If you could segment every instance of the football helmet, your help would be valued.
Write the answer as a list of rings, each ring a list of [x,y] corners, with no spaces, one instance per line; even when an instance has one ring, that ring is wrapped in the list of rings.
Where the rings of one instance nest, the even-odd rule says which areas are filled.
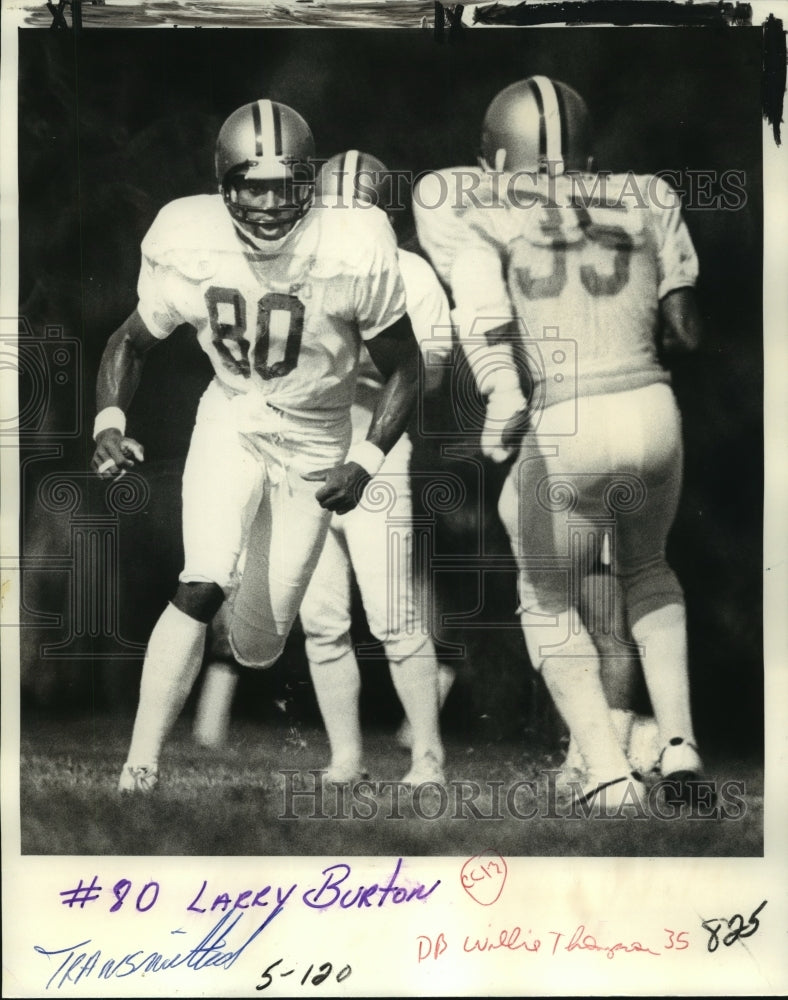
[[[544,76],[534,76],[508,86],[495,97],[488,108],[483,121],[479,163],[486,171],[542,173],[555,176],[571,171],[584,171],[590,169],[591,130],[588,109],[582,97],[568,85]]]
[[[349,150],[331,157],[324,165],[318,178],[318,196],[323,204],[337,204],[345,207],[374,205],[386,212],[391,206],[393,193],[391,189],[392,177],[387,168],[380,160],[370,154],[356,150]]]
[[[258,245],[280,240],[302,219],[313,203],[315,184],[315,145],[311,130],[301,115],[287,105],[265,99],[245,104],[232,113],[222,125],[216,142],[215,159],[216,178],[225,203],[237,227]]]

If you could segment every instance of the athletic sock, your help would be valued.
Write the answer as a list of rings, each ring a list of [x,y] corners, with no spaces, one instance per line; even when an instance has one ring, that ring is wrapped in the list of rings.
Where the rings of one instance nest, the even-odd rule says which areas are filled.
[[[347,764],[360,767],[362,758],[362,741],[359,712],[360,674],[357,662],[352,649],[348,649],[337,660],[316,664],[310,662],[310,671],[316,695],[331,749],[331,761],[332,765]]]
[[[453,685],[456,677],[456,672],[454,668],[439,662],[437,666],[438,676],[438,685],[439,707],[442,708]]]
[[[127,764],[157,764],[163,743],[183,708],[200,668],[204,652],[206,625],[190,617],[170,603],[159,619],[150,637],[143,667],[139,701]]]
[[[570,731],[571,737],[586,765],[589,778],[594,782],[614,779],[629,774],[631,769],[617,735],[601,681],[599,656],[588,630],[581,624],[577,611],[571,610],[558,613],[554,628],[530,627],[523,615],[523,631],[531,663],[539,669],[556,706]],[[541,650],[555,648],[554,636],[569,637],[564,639],[565,655],[544,655]]]
[[[193,729],[194,738],[205,747],[220,748],[226,741],[229,730],[232,704],[239,677],[238,669],[234,664],[221,660],[214,660],[207,666],[195,714]]]
[[[439,763],[443,763],[444,755],[439,726],[439,694],[438,667],[434,652],[430,650],[430,644],[425,644],[420,652],[390,666],[393,684],[402,704],[412,732],[412,755],[414,760],[428,752],[432,753]]]
[[[674,603],[648,613],[631,625],[633,637],[643,647],[642,660],[644,675],[655,718],[658,726],[662,745],[667,744],[671,738],[681,737],[691,743],[695,743],[691,714],[686,635],[686,613],[683,605]]]
[[[625,753],[628,752],[635,718],[635,714],[633,710],[620,708],[610,708],[611,720],[620,745]]]
[[[597,664],[592,665],[585,659],[555,657],[545,660],[542,672],[546,685],[574,740],[587,766],[589,775],[595,780],[606,780],[628,774],[630,767],[617,735],[599,678]]]

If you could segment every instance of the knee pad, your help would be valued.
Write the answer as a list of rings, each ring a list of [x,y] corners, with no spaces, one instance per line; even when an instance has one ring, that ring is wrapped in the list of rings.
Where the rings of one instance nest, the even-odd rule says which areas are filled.
[[[207,581],[181,581],[171,603],[182,612],[195,620],[208,625],[220,609],[225,598],[223,589],[216,583]]]

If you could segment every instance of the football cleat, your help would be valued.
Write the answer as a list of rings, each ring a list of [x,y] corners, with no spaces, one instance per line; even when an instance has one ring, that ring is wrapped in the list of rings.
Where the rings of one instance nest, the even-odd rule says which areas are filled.
[[[315,146],[312,132],[304,119],[289,106],[268,100],[258,100],[242,106],[230,115],[220,129],[215,149],[215,173],[220,192],[237,228],[257,246],[275,249],[305,215],[313,203],[315,186]]]
[[[128,763],[123,766],[118,785],[118,791],[124,794],[149,794],[155,791],[158,785],[158,765],[133,765]]]
[[[642,775],[647,775],[657,770],[659,754],[659,732],[654,716],[644,716],[627,709],[611,709],[611,717],[614,728],[633,770]],[[585,762],[574,740],[570,737],[562,772],[563,777],[558,780],[565,784],[582,780],[586,771]]]
[[[647,814],[647,788],[640,775],[636,771],[614,779],[599,782],[593,781],[573,797],[573,803],[583,807],[586,812],[591,807],[590,815],[601,816],[615,814],[629,806],[641,814]]]
[[[703,768],[702,762],[697,747],[688,741],[680,737],[673,737],[663,749],[659,758],[659,767],[662,777],[666,780],[687,780],[700,778]]]
[[[646,775],[657,770],[659,757],[659,730],[654,717],[635,714],[627,749],[627,755],[631,765],[636,771]]]
[[[703,765],[697,747],[682,737],[674,737],[664,747],[659,757],[660,785],[666,802],[670,804],[690,803],[692,799],[692,783],[703,781]]]
[[[352,785],[362,781],[368,780],[369,774],[362,766],[354,762],[342,762],[334,763],[332,762],[326,770],[324,777],[324,782],[332,784],[348,784]]]
[[[427,783],[434,783],[442,785],[445,781],[445,776],[442,764],[436,754],[432,751],[428,751],[413,760],[409,770],[402,780],[403,783],[413,786],[417,786]]]
[[[570,738],[562,768],[557,779],[557,783],[562,786],[569,786],[575,783],[582,783],[586,775],[587,771],[585,760],[577,745],[576,741],[570,737]]]
[[[584,171],[590,168],[590,147],[591,133],[588,109],[582,97],[568,85],[544,76],[535,76],[512,84],[500,92],[489,105],[483,122],[479,163],[487,172],[527,173],[557,176],[569,171]]]

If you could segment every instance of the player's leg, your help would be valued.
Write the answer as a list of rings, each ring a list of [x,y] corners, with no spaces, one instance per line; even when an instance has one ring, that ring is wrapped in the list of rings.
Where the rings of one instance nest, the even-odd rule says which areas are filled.
[[[601,659],[601,677],[616,731],[634,769],[644,775],[656,769],[660,751],[657,722],[652,714],[642,714],[637,708],[644,697],[642,671],[638,647],[631,635],[626,613],[626,597],[619,577],[610,563],[611,556],[603,548],[601,568],[610,597],[609,620],[594,637]]]
[[[631,710],[637,695],[639,664],[637,647],[630,636],[626,616],[623,589],[613,566],[609,531],[603,530],[598,555],[590,570],[581,580],[580,599],[581,614],[600,654],[602,683],[611,709]]]
[[[281,415],[282,432],[258,442],[269,474],[267,490],[251,529],[243,573],[233,607],[230,641],[236,660],[243,665],[262,669],[273,664],[281,653],[318,560],[329,527],[330,513],[322,508],[314,496],[322,484],[303,480],[302,473],[341,464],[347,449],[349,423],[345,420],[335,434],[330,427],[327,433],[310,421]]]
[[[334,517],[299,611],[311,677],[330,746],[331,759],[327,772],[327,781],[351,781],[363,775],[362,755],[363,751],[359,711],[360,673],[354,652],[350,632],[351,620],[350,559],[345,545],[343,525],[357,513],[353,511],[341,518]]]
[[[221,587],[211,583],[180,583],[174,599],[161,615],[152,632],[146,652],[141,679],[139,703],[126,764],[120,782],[120,790],[137,790],[136,785],[155,784],[160,752],[166,738],[184,706],[202,663],[207,623],[224,597]]]
[[[525,444],[504,485],[499,502],[499,513],[507,530],[519,568],[518,581],[521,623],[532,667],[541,672],[553,700],[573,736],[589,770],[585,789],[590,796],[596,788],[613,782],[604,792],[608,802],[626,794],[640,795],[639,783],[630,776],[630,767],[615,730],[601,681],[598,652],[579,614],[578,599],[584,567],[571,559],[565,481],[570,480],[568,490],[573,491],[571,456],[561,455],[560,474],[562,481],[554,493],[549,476],[556,473],[530,437]]]
[[[430,568],[426,561],[419,558],[414,558],[415,592],[421,610],[422,620],[427,632],[432,635],[440,616],[435,607],[437,593],[434,587],[434,582],[430,575]],[[438,659],[437,666],[438,700],[440,714],[456,679],[456,668]],[[396,734],[396,742],[406,750],[412,749],[413,737],[410,723],[406,714]]]
[[[655,728],[654,720],[638,715],[635,710],[641,670],[636,646],[629,634],[626,618],[623,588],[611,564],[609,537],[605,531],[597,565],[581,581],[580,612],[600,657],[600,676],[613,723],[620,743],[634,767],[640,771],[650,771],[656,764],[656,753],[649,753],[644,726]],[[585,763],[570,733],[564,769],[566,777],[572,781],[585,772]],[[637,726],[638,753],[633,755],[633,734]]]
[[[389,664],[393,683],[410,724],[412,736],[412,764],[404,780],[412,784],[443,779],[443,750],[439,727],[438,667],[433,643],[426,626],[415,584],[411,492],[408,466],[410,442],[403,438],[388,456],[386,464],[369,488],[345,529],[348,547],[371,632],[382,642]]]
[[[314,499],[315,485],[303,482],[299,473],[340,462],[346,445],[342,429],[321,447],[320,434],[311,426],[278,412],[279,431],[253,437],[252,445],[267,470],[266,486],[249,533],[249,546],[239,557],[243,567],[227,605],[213,627],[219,641],[216,662],[209,663],[195,722],[195,737],[208,746],[219,746],[226,740],[230,710],[238,675],[238,664],[260,668],[273,664],[281,653],[322,544],[329,516]],[[290,429],[308,438],[314,453],[284,435]]]
[[[437,666],[438,695],[439,713],[443,708],[456,679],[456,671],[454,667],[439,660]],[[396,742],[406,750],[411,750],[413,745],[413,738],[411,726],[406,715],[396,733]]]
[[[675,516],[681,487],[682,461],[680,417],[671,390],[666,386],[654,386],[629,395],[627,421],[640,428],[643,443],[640,472],[644,485],[642,506],[636,511],[618,516],[618,565],[626,596],[628,617],[633,636],[642,648],[642,662],[647,688],[659,729],[662,752],[660,767],[664,775],[700,773],[702,765],[697,749],[691,714],[684,594],[680,584],[665,558],[666,540]]]
[[[185,563],[174,599],[163,612],[151,635],[143,666],[139,701],[130,748],[119,786],[122,791],[147,790],[155,785],[160,751],[191,690],[202,663],[207,625],[220,607],[232,579],[248,524],[260,498],[262,466],[243,446],[229,419],[226,398],[212,386],[207,390],[199,407],[183,477],[183,527]]]
[[[230,606],[232,599],[231,595],[211,621],[209,628],[205,669],[193,725],[193,734],[195,741],[206,748],[219,749],[226,743],[230,724],[232,705],[239,678],[239,669],[233,658],[229,643]]]

